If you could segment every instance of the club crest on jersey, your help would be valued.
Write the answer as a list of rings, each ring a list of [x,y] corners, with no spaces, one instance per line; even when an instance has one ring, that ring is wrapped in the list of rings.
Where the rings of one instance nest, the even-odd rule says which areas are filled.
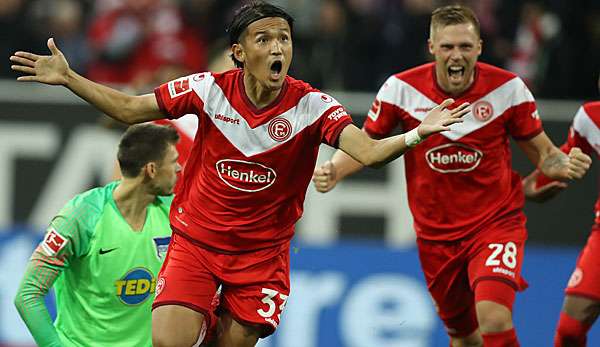
[[[445,173],[468,172],[474,170],[479,164],[483,156],[482,152],[478,150],[459,143],[450,143],[435,147],[427,151],[425,155],[427,162],[431,169],[438,172]]]
[[[282,142],[286,140],[291,136],[292,132],[292,124],[287,119],[283,118],[276,118],[269,121],[268,132],[270,137],[274,140],[278,142]]]
[[[219,177],[225,184],[234,189],[246,192],[257,192],[265,189],[271,186],[275,181],[277,176],[275,170],[258,163],[239,160],[227,159],[216,162],[216,169]]]
[[[572,274],[568,282],[567,287],[570,288],[575,287],[580,284],[583,278],[583,271],[580,269],[582,268],[577,267]]]
[[[485,101],[479,101],[472,105],[472,112],[475,118],[480,121],[484,122],[490,119],[493,115],[493,108],[491,104],[489,102]]]
[[[48,229],[43,241],[41,245],[45,253],[50,256],[56,255],[63,247],[67,244],[68,240],[57,232],[53,227]]]
[[[187,93],[191,91],[191,89],[188,77],[184,77],[169,82],[168,87],[169,93],[172,99]]]
[[[165,237],[153,238],[154,243],[156,247],[157,255],[157,256],[160,260],[164,260],[166,255],[171,238],[170,235],[169,237]]]
[[[120,301],[127,305],[137,305],[144,302],[155,292],[156,280],[153,275],[152,272],[145,268],[139,267],[141,268],[135,268],[131,270],[124,276],[115,282],[116,294]]]

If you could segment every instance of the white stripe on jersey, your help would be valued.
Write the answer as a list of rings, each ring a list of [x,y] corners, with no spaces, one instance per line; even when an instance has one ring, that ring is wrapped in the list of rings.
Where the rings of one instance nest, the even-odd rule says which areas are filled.
[[[534,102],[533,96],[520,78],[515,77],[481,98],[473,102],[472,105],[476,104],[480,101],[485,101],[491,104],[493,109],[493,115],[487,121],[481,121],[475,118],[471,112],[463,117],[463,123],[455,124],[451,126],[451,130],[439,134],[455,141],[485,126],[501,115],[510,108],[526,102]],[[438,105],[424,94],[409,84],[401,80],[393,75],[386,83],[387,85],[379,91],[377,98],[381,101],[398,106],[406,112],[412,117],[422,121],[427,113],[423,109],[430,109]]]
[[[198,119],[196,115],[192,114],[188,114],[176,119],[172,119],[171,121],[177,128],[179,130],[193,140],[196,134],[198,126]]]
[[[585,111],[584,107],[580,107],[574,118],[573,123],[573,129],[581,136],[597,151],[598,155],[600,155],[600,130],[590,117]]]
[[[341,108],[341,104],[331,97],[321,92],[311,92],[303,96],[294,107],[274,118],[275,119],[284,118],[292,124],[292,133],[286,140],[279,142],[269,136],[269,122],[252,129],[247,122],[232,106],[221,89],[215,82],[214,76],[206,72],[202,79],[191,77],[192,88],[204,104],[204,112],[209,116],[215,127],[219,129],[228,141],[247,157],[265,152],[290,140],[300,132],[314,123],[329,109],[336,106]],[[215,115],[221,115],[228,117],[237,123],[226,122],[216,119]]]

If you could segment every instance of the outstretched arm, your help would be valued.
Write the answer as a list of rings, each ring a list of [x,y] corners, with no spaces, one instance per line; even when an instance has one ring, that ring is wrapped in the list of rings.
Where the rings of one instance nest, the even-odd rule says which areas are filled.
[[[321,192],[326,192],[332,189],[338,181],[359,170],[364,166],[380,167],[397,158],[409,149],[433,134],[449,130],[450,125],[461,122],[464,115],[470,111],[467,102],[452,110],[446,109],[455,101],[447,99],[429,112],[421,124],[416,128],[404,134],[399,135],[379,140],[372,139],[364,132],[352,125],[346,127],[339,136],[339,150],[334,155],[331,161],[326,162],[322,167],[316,169],[313,174],[313,181],[317,190]]]
[[[61,51],[56,46],[51,37],[47,44],[52,55],[40,55],[19,51],[9,58],[14,64],[10,67],[15,71],[25,74],[17,78],[18,81],[33,82],[38,82],[51,85],[63,85],[74,93],[106,114],[115,119],[128,124],[134,124],[164,118],[153,93],[140,96],[131,96],[116,90],[88,80],[70,69],[67,61]]]

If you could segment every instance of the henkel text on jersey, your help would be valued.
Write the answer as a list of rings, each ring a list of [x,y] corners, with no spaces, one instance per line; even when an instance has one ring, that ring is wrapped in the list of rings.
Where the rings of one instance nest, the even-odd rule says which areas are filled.
[[[336,147],[339,132],[352,121],[344,108],[334,99],[303,82],[287,77],[279,96],[271,105],[259,110],[248,99],[244,91],[243,70],[235,69],[222,74],[200,73],[172,81],[156,89],[155,93],[162,111],[175,118],[187,113],[197,114],[199,119],[198,133],[188,162],[184,170],[182,190],[175,199],[171,213],[171,221],[175,227],[202,244],[217,249],[236,252],[273,246],[289,240],[293,233],[293,226],[302,214],[304,198],[315,164],[319,146],[322,142]]]
[[[456,106],[466,102],[470,103],[471,112],[464,117],[463,123],[453,125],[450,131],[432,136],[404,155],[406,171],[409,205],[414,218],[416,231],[420,237],[437,240],[452,240],[468,236],[479,231],[492,224],[513,223],[515,228],[523,225],[525,218],[521,211],[524,200],[519,176],[512,171],[509,138],[517,140],[528,140],[539,134],[542,129],[534,98],[521,79],[509,72],[483,63],[477,63],[474,84],[460,96],[454,97]],[[440,89],[435,79],[434,64],[430,63],[390,77],[381,88],[368,114],[364,130],[376,137],[387,136],[398,125],[406,132],[419,125],[429,111],[450,96]]]

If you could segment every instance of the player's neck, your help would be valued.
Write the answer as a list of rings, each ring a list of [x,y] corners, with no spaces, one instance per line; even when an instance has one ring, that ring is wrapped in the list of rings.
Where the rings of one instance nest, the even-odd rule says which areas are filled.
[[[258,109],[264,108],[272,103],[278,96],[281,91],[281,88],[277,89],[269,89],[262,85],[255,77],[248,73],[245,73],[243,77],[244,85],[244,90],[248,98],[253,105]]]
[[[147,206],[156,199],[156,195],[150,193],[145,185],[141,183],[140,178],[124,178],[112,193],[118,210],[133,230],[138,231],[142,230],[145,222]]]

